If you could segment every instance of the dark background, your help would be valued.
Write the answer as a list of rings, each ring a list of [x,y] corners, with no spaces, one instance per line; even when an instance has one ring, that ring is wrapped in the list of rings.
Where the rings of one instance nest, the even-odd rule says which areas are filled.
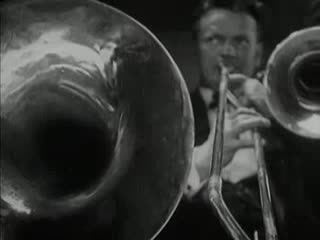
[[[198,73],[195,44],[192,39],[191,31],[193,20],[194,9],[195,9],[200,0],[163,0],[159,1],[151,0],[104,0],[104,2],[121,10],[133,17],[148,28],[156,35],[169,51],[178,65],[184,76],[189,87],[192,89],[198,81]],[[316,0],[263,0],[267,9],[265,43],[265,61],[278,43],[292,32],[304,27],[308,24],[307,20],[310,15],[309,9],[312,2]]]

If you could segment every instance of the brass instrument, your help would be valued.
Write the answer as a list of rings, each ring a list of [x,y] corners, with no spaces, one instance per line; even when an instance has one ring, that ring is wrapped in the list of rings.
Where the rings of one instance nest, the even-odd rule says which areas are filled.
[[[213,141],[213,152],[210,176],[208,184],[209,195],[209,199],[212,205],[216,210],[226,229],[235,240],[241,240],[250,239],[234,218],[223,200],[222,191],[222,177],[221,177],[223,153],[223,134],[225,110],[227,99],[235,107],[239,108],[241,105],[236,98],[228,89],[228,82],[229,74],[227,69],[221,62],[221,79],[219,89],[219,101],[218,110],[215,128],[215,133]],[[258,166],[258,181],[260,189],[260,193],[263,217],[266,233],[266,239],[274,240],[277,239],[277,233],[273,216],[268,178],[263,154],[262,141],[256,129],[253,134],[255,145],[255,154],[257,158]]]
[[[281,125],[295,134],[308,138],[320,140],[320,90],[319,86],[320,68],[320,27],[314,27],[301,30],[294,33],[278,45],[268,61],[267,71],[264,79],[264,83],[267,89],[267,100],[268,106],[273,116]],[[221,176],[223,152],[223,134],[225,109],[228,99],[236,108],[242,106],[228,89],[228,70],[221,62],[221,80],[219,88],[219,102],[213,144],[213,152],[210,177],[208,183],[209,199],[226,229],[233,239],[237,240],[250,239],[235,219],[230,212],[223,199],[222,193],[222,180]],[[258,166],[257,174],[260,191],[261,204],[265,230],[265,239],[269,240],[278,239],[277,229],[273,211],[272,200],[270,189],[269,178],[264,157],[261,139],[256,129],[253,133],[255,145],[255,154],[257,158]],[[258,239],[257,234],[255,234],[254,239]]]
[[[222,169],[223,149],[223,137],[225,109],[227,101],[228,85],[228,72],[226,67],[221,62],[221,80],[219,86],[219,102],[218,106],[216,123],[213,141],[213,150],[212,161],[210,171],[210,175],[208,183],[208,189],[209,199],[212,206],[216,211],[224,226],[233,239],[237,240],[244,239],[250,239],[234,218],[224,201],[222,194],[222,180],[221,173]]]
[[[91,0],[31,0],[27,1],[8,1],[1,4],[1,150],[0,167],[1,206],[10,212],[1,223],[1,240],[42,239],[99,239],[103,238],[139,240],[154,238],[165,225],[174,211],[182,195],[191,165],[193,142],[193,116],[188,92],[183,79],[175,63],[162,45],[146,28],[130,17],[107,5]],[[311,71],[317,72],[320,57],[320,27],[315,27],[295,33],[278,47],[269,60],[265,82],[267,89],[267,102],[274,117],[287,129],[298,135],[313,139],[320,139],[319,120],[319,83],[304,73]],[[225,206],[221,193],[221,165],[223,141],[223,132],[216,131],[214,156],[209,184],[210,199],[227,228],[235,239],[249,239]],[[255,134],[259,167],[259,179],[268,239],[276,239],[276,230],[272,221],[271,200],[259,136]],[[223,113],[227,98],[237,104],[228,90],[228,73],[222,65],[222,76],[218,126],[223,126]]]
[[[193,144],[193,116],[187,87],[178,68],[164,47],[144,26],[125,14],[107,5],[92,0],[30,0],[26,1],[8,1],[1,4],[1,208],[8,209],[10,214],[1,221],[1,240],[42,239],[152,239],[163,228],[177,206],[185,187],[191,163]]]
[[[303,137],[317,140],[320,139],[320,89],[319,85],[320,53],[320,27],[311,27],[293,33],[279,44],[270,57],[267,66],[266,74],[264,78],[264,84],[267,90],[267,96],[266,100],[270,110],[275,119],[285,128],[295,134]]]

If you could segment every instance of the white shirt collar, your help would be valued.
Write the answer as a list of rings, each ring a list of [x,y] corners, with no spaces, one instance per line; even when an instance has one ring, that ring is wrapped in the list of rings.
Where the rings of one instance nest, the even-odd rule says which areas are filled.
[[[205,103],[206,107],[209,108],[209,106],[212,100],[213,96],[214,93],[212,89],[204,87],[200,87],[200,94]]]

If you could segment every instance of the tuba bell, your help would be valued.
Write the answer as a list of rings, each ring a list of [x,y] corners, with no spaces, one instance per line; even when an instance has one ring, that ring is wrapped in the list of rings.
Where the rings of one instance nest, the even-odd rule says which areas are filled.
[[[178,68],[166,50],[151,32],[132,18],[114,8],[92,0],[31,0],[27,1],[9,1],[1,3],[1,210],[9,212],[1,221],[1,240],[42,239],[152,239],[164,227],[180,200],[190,170],[193,141],[193,119],[190,101],[186,85]]]

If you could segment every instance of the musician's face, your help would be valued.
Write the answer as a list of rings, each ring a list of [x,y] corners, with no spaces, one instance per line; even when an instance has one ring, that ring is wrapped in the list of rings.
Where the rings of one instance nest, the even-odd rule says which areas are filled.
[[[249,14],[220,9],[215,9],[206,13],[199,21],[198,44],[200,55],[200,66],[204,82],[207,86],[216,88],[220,80],[218,63],[220,58],[228,68],[231,73],[240,73],[251,76],[260,63],[261,51],[261,47],[258,41],[257,26],[256,22]]]

